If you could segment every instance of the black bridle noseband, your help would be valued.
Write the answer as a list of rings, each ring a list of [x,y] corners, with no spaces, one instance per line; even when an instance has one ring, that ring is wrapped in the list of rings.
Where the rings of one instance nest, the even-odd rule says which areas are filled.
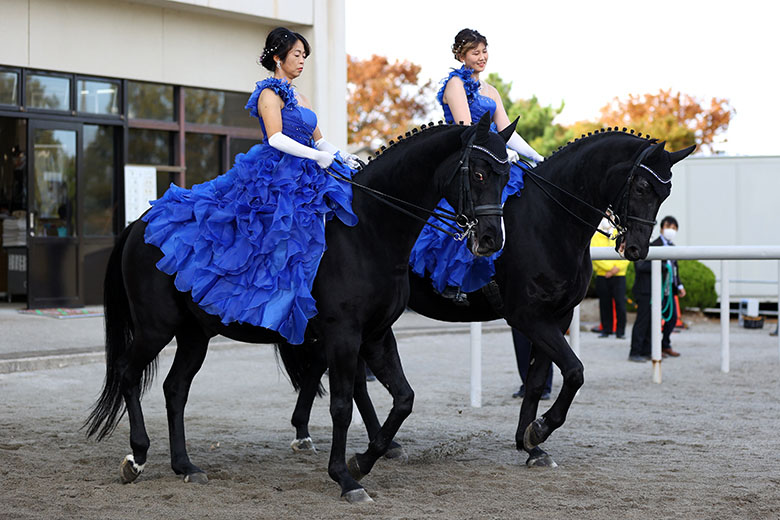
[[[458,241],[463,241],[471,234],[478,223],[478,216],[503,216],[503,207],[499,204],[474,206],[470,183],[470,173],[469,166],[472,149],[477,149],[487,154],[501,164],[506,164],[508,159],[500,159],[487,149],[474,143],[477,134],[476,130],[469,138],[452,175],[448,178],[448,182],[452,182],[454,175],[459,175],[460,184],[458,198],[458,207],[456,213],[442,208],[437,208],[439,212],[427,209],[356,182],[350,178],[330,168],[324,170],[331,176],[362,190],[379,201],[414,219],[421,221]],[[445,229],[402,207],[401,204],[406,206],[436,219],[444,226],[449,227],[452,231]],[[474,217],[469,217],[464,208],[464,204],[468,206],[468,212]],[[365,163],[359,160],[361,170],[366,167]]]
[[[619,205],[610,204],[609,208],[617,208],[611,211],[606,212],[599,209],[534,172],[529,169],[527,173],[530,179],[549,197],[573,217],[589,227],[594,227],[575,213],[546,190],[539,181],[546,183],[592,211],[607,219],[617,230],[616,240],[624,236],[629,231],[628,222],[632,221],[650,225],[654,225],[658,222],[628,214],[628,209],[630,197],[630,189],[639,168],[647,170],[662,184],[668,184],[672,179],[664,180],[650,168],[642,163],[653,148],[652,145],[643,149],[634,162],[625,183],[615,197]],[[596,227],[596,231],[609,238],[613,238],[610,234]],[[522,161],[530,167],[529,163]]]

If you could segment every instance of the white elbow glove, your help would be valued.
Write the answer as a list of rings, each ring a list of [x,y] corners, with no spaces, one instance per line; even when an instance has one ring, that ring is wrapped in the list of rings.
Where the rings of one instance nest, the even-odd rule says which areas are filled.
[[[318,149],[332,154],[339,153],[348,167],[354,170],[359,168],[360,165],[358,161],[360,159],[357,155],[346,153],[327,141],[326,141],[324,137],[315,142],[315,144]]]
[[[515,151],[510,148],[507,147],[506,150],[508,158],[510,164],[513,163],[517,162],[519,159],[519,154]]]
[[[330,166],[334,159],[333,154],[315,149],[297,142],[281,132],[278,132],[269,137],[268,142],[274,148],[285,153],[298,157],[315,160],[321,168],[326,168]]]
[[[513,132],[506,146],[537,163],[544,161],[544,157],[537,152],[519,135],[515,132]]]

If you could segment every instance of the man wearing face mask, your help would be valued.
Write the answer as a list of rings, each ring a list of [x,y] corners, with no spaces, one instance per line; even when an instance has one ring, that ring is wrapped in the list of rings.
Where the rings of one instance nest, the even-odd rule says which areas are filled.
[[[637,261],[635,265],[636,277],[633,290],[637,305],[637,316],[632,333],[631,348],[629,356],[630,361],[646,361],[650,359],[651,350],[650,329],[650,317],[651,265],[650,261]],[[686,296],[686,291],[679,277],[678,265],[676,260],[666,260],[662,266],[662,316],[665,321],[662,331],[662,350],[663,356],[678,357],[680,354],[671,348],[670,337],[677,321],[677,313],[673,295]],[[649,244],[652,246],[672,246],[678,229],[678,221],[672,216],[665,216],[661,222],[661,235]]]
[[[628,260],[599,260],[592,262],[594,271],[596,275],[596,289],[599,299],[601,330],[599,337],[608,337],[610,333],[614,332],[618,339],[625,339],[626,313],[626,284],[625,277],[628,264]],[[606,236],[596,231],[591,242],[591,247],[614,247],[614,243]],[[614,228],[607,218],[603,218],[598,229],[613,236]],[[613,301],[614,299],[615,323],[615,328],[613,332]]]

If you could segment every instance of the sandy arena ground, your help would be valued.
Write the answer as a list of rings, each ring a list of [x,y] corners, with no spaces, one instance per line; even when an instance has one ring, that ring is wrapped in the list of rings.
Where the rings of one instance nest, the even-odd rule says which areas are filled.
[[[408,464],[381,460],[363,483],[376,503],[354,506],[339,500],[339,490],[325,472],[330,444],[330,420],[325,400],[315,402],[311,431],[320,453],[296,456],[288,447],[294,433],[288,422],[296,396],[277,368],[271,347],[237,345],[212,350],[194,384],[187,410],[188,443],[192,460],[209,473],[208,485],[186,484],[171,472],[161,383],[172,358],[164,355],[156,385],[143,401],[152,446],[145,473],[133,484],[121,485],[117,466],[129,449],[126,419],[111,438],[101,443],[86,440],[79,428],[100,388],[104,369],[100,363],[0,376],[0,519],[87,518],[210,518],[404,518],[751,519],[780,518],[780,391],[777,341],[766,330],[743,330],[732,324],[731,373],[719,372],[719,324],[702,319],[672,338],[682,357],[663,362],[663,385],[652,384],[650,364],[627,363],[628,341],[582,333],[586,383],[571,408],[567,423],[543,445],[560,465],[557,469],[529,469],[513,447],[519,402],[510,395],[519,385],[509,331],[485,335],[483,408],[469,408],[469,336],[453,334],[412,337],[399,341],[406,373],[417,394],[414,411],[397,436],[410,455]],[[362,450],[367,438],[361,426],[352,425],[348,452]],[[370,389],[382,416],[389,408],[389,399],[380,385],[371,382]],[[562,381],[555,373],[554,394]]]

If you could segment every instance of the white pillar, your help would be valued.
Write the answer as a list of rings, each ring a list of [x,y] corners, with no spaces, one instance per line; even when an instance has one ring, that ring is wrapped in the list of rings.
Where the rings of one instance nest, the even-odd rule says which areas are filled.
[[[721,301],[720,310],[721,332],[721,371],[725,373],[729,373],[730,357],[729,336],[730,314],[730,291],[729,264],[729,260],[721,260],[721,286],[720,297]]]
[[[472,407],[481,407],[482,373],[481,359],[482,357],[482,326],[481,322],[472,322],[470,328],[471,350],[471,380],[470,399]]]
[[[327,140],[342,149],[346,149],[347,139],[347,118],[346,109],[347,71],[345,41],[345,0],[314,0],[313,4],[314,18],[312,51],[315,62],[315,74],[313,100],[314,109],[318,117],[318,125]]]
[[[575,355],[580,356],[580,308],[579,303],[574,309],[572,318],[569,330],[570,341],[570,345]]]
[[[653,382],[660,384],[662,382],[661,373],[661,362],[662,358],[661,345],[662,334],[661,325],[661,308],[662,298],[661,287],[662,273],[661,269],[663,261],[653,260],[651,263],[651,321],[650,319],[651,339],[652,374]]]

